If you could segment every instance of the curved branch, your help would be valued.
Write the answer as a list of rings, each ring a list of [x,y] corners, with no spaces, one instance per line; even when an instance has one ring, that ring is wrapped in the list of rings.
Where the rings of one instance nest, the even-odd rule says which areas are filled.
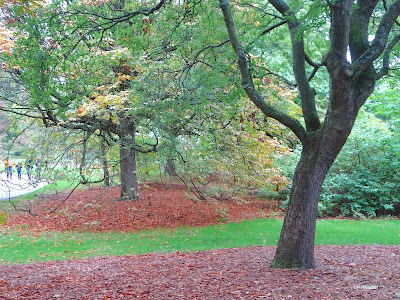
[[[257,66],[257,68],[260,68],[266,71],[267,73],[267,75],[271,75],[281,79],[282,80],[288,85],[291,87],[297,87],[297,83],[291,81],[287,78],[279,74],[272,71],[265,67],[261,66]]]
[[[320,63],[315,62],[308,56],[310,55],[305,54],[305,59],[308,64],[314,68],[312,72],[308,78],[308,81],[311,82],[311,81],[319,69],[323,65]]]
[[[263,35],[282,25],[286,24],[288,22],[285,20],[283,21],[282,21],[274,25],[273,25],[262,32],[261,35]]]
[[[220,6],[224,15],[225,22],[232,46],[234,49],[238,59],[238,65],[241,75],[243,87],[251,101],[258,107],[259,107],[264,114],[275,119],[292,130],[301,141],[304,142],[306,137],[306,132],[304,128],[298,120],[277,109],[271,105],[265,102],[261,95],[255,89],[244,51],[238,39],[235,25],[233,19],[228,0],[220,0]]]
[[[383,16],[376,32],[375,37],[367,51],[366,51],[353,63],[354,73],[354,78],[357,79],[364,71],[368,69],[371,64],[383,53],[387,44],[389,34],[397,18],[400,14],[400,0],[396,0],[388,9]]]
[[[63,199],[54,209],[49,212],[52,213],[53,213],[57,211],[61,206],[64,202],[66,202],[73,193],[79,186],[79,185],[83,184],[80,182],[76,184],[74,188],[70,191],[66,198]]]
[[[305,59],[307,63],[311,66],[315,68],[318,68],[322,66],[322,64],[320,63],[315,62],[310,58],[308,54],[305,53]]]
[[[381,1],[383,2],[383,5],[386,12],[388,9],[387,5],[387,1],[385,0]],[[400,23],[396,20],[395,22],[397,26],[400,26]]]
[[[281,0],[268,0],[286,19],[289,29],[291,39],[293,60],[293,70],[300,95],[302,109],[307,131],[314,131],[319,129],[321,125],[316,108],[315,101],[315,95],[314,91],[311,87],[305,68],[305,61],[307,56],[305,52],[303,34],[300,28],[300,23],[294,13],[286,3],[285,1]]]
[[[72,12],[62,12],[62,14],[73,16],[80,16],[85,15],[95,17],[104,22],[100,23],[97,23],[93,21],[89,22],[85,22],[76,27],[71,33],[70,35],[72,35],[79,31],[79,29],[83,27],[88,30],[85,35],[89,35],[94,32],[101,32],[101,36],[100,41],[103,40],[104,34],[115,26],[120,23],[126,22],[138,15],[148,16],[156,12],[161,9],[166,2],[166,0],[160,0],[157,5],[150,8],[139,9],[139,10],[121,15],[116,17],[108,17],[102,14],[97,13],[93,12],[87,12],[76,9]],[[72,46],[69,51],[65,55],[67,58],[71,52],[83,41],[85,42],[85,37],[81,36]],[[93,25],[90,24],[93,23]]]
[[[376,80],[380,79],[386,75],[387,75],[390,69],[389,66],[390,56],[391,52],[395,46],[396,44],[400,42],[400,35],[398,35],[393,38],[393,39],[386,49],[385,49],[383,57],[383,65],[379,72],[376,75]]]

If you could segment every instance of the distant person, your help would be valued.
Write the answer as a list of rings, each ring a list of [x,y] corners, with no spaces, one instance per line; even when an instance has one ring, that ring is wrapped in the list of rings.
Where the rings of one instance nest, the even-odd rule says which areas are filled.
[[[18,162],[16,166],[17,173],[18,177],[18,180],[21,180],[22,176],[22,163],[20,162]]]
[[[37,158],[35,165],[36,165],[36,171],[37,175],[36,178],[39,179],[40,179],[41,175],[41,165],[40,158]]]
[[[29,157],[26,162],[26,166],[27,170],[28,179],[31,180],[31,176],[33,167],[33,159],[30,157]]]
[[[7,174],[7,179],[13,180],[12,179],[12,174],[13,164],[12,160],[10,156],[9,155],[5,161],[4,160],[5,167]]]

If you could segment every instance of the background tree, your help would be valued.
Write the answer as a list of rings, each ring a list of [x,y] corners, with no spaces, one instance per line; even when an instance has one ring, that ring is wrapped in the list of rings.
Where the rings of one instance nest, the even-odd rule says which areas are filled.
[[[213,160],[218,161],[218,155],[236,150],[233,146],[236,137],[241,136],[240,150],[235,155],[224,155],[225,161],[218,169],[231,169],[225,181],[233,178],[243,188],[253,182],[249,176],[262,166],[272,166],[271,157],[266,156],[259,165],[253,160],[262,157],[245,148],[261,148],[266,154],[281,144],[272,138],[282,136],[282,128],[273,123],[270,127],[262,116],[256,116],[254,109],[248,108],[242,113],[238,99],[242,97],[236,86],[233,56],[226,56],[224,47],[227,43],[221,20],[214,18],[219,7],[210,7],[208,3],[170,3],[167,10],[163,10],[163,0],[145,10],[140,3],[124,1],[117,9],[113,3],[95,3],[88,5],[54,2],[54,8],[46,8],[37,19],[28,17],[19,24],[19,32],[24,32],[17,40],[18,45],[13,52],[14,61],[8,60],[11,65],[18,65],[23,71],[18,74],[29,91],[30,98],[19,107],[20,111],[30,109],[48,127],[58,127],[89,132],[90,137],[97,134],[103,137],[111,145],[117,143],[120,147],[119,157],[121,168],[121,196],[136,198],[137,189],[136,170],[136,151],[152,151],[156,140],[163,139],[171,151],[162,151],[167,157],[163,162],[171,168],[171,162],[176,161],[171,154],[182,158],[176,147],[188,138],[192,139],[193,145],[210,145],[210,137],[217,137],[217,152]],[[231,156],[238,164],[246,156],[246,179],[239,174],[233,175],[234,166],[226,159]],[[253,131],[248,139],[244,130],[240,131],[239,119],[245,114],[249,124],[246,128]],[[279,180],[279,172],[274,172],[276,179],[268,178],[265,168],[253,188],[269,180]],[[211,169],[198,168],[193,161],[189,168],[215,173],[217,168]],[[192,178],[200,175],[189,171],[186,162],[183,174]],[[276,84],[277,95],[284,90]],[[149,15],[157,9],[157,16]],[[289,106],[294,103],[287,97]],[[195,182],[190,179],[184,182]]]
[[[19,75],[25,87],[29,92],[29,99],[24,103],[19,102],[18,110],[36,109],[32,117],[41,118],[45,126],[59,126],[70,129],[87,131],[92,134],[99,130],[106,133],[110,139],[115,141],[116,136],[120,146],[121,177],[121,196],[133,199],[137,199],[137,182],[136,177],[135,154],[136,150],[147,151],[153,151],[154,145],[144,149],[135,144],[136,121],[132,107],[128,107],[123,103],[128,101],[130,93],[127,89],[135,72],[135,66],[130,64],[130,56],[121,45],[116,45],[110,33],[107,38],[101,38],[101,33],[95,32],[90,36],[88,32],[74,34],[75,25],[90,20],[82,14],[59,12],[65,7],[58,7],[53,10],[47,9],[42,11],[41,19],[26,17],[23,22],[19,22],[20,30],[26,29],[26,35],[21,36],[16,40],[21,49],[14,48],[13,54],[16,59],[14,65],[24,69]],[[112,64],[103,64],[106,59],[111,59]],[[61,30],[60,26],[66,26],[65,30]],[[139,14],[135,12],[132,17]]]
[[[269,2],[275,10],[272,14],[274,26],[286,24],[290,35],[292,60],[290,63],[299,93],[305,126],[298,120],[269,104],[256,89],[249,68],[245,52],[238,38],[231,9],[227,0],[220,0],[230,40],[237,56],[242,79],[242,85],[248,96],[261,110],[264,114],[277,120],[288,127],[297,135],[303,146],[300,160],[295,171],[289,202],[283,226],[272,266],[282,268],[315,268],[314,251],[315,228],[318,209],[318,203],[322,185],[328,171],[347,139],[360,109],[374,89],[377,81],[389,72],[391,54],[399,39],[396,35],[396,20],[400,12],[400,1],[394,1],[387,7],[381,7],[376,0],[355,2],[350,0],[328,1],[324,4],[320,2],[311,3],[309,6],[293,1],[270,0]],[[316,15],[329,17],[329,30],[330,44],[319,65],[315,64],[306,51],[305,40],[311,34],[305,25],[313,21]],[[306,66],[307,62],[312,66],[324,66],[329,75],[329,101],[324,121],[320,122],[315,102],[315,91],[311,86]],[[372,23],[372,15],[380,15],[379,23],[376,17]],[[373,36],[372,41],[368,40]]]

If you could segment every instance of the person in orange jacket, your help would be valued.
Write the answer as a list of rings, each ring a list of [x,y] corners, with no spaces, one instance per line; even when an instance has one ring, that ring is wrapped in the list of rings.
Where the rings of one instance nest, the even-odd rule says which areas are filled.
[[[4,160],[5,167],[7,174],[7,179],[11,179],[12,181],[12,170],[14,165],[10,156],[8,156],[6,160]]]

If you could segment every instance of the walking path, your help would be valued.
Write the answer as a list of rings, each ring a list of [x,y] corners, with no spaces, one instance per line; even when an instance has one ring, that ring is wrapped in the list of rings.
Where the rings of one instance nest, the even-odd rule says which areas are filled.
[[[0,178],[0,200],[6,200],[22,195],[30,193],[48,184],[45,180],[35,181],[32,182],[28,180],[28,176],[22,173],[22,178],[20,179],[17,178],[17,174],[18,173],[14,172],[11,180],[7,179],[6,172],[2,172]]]

